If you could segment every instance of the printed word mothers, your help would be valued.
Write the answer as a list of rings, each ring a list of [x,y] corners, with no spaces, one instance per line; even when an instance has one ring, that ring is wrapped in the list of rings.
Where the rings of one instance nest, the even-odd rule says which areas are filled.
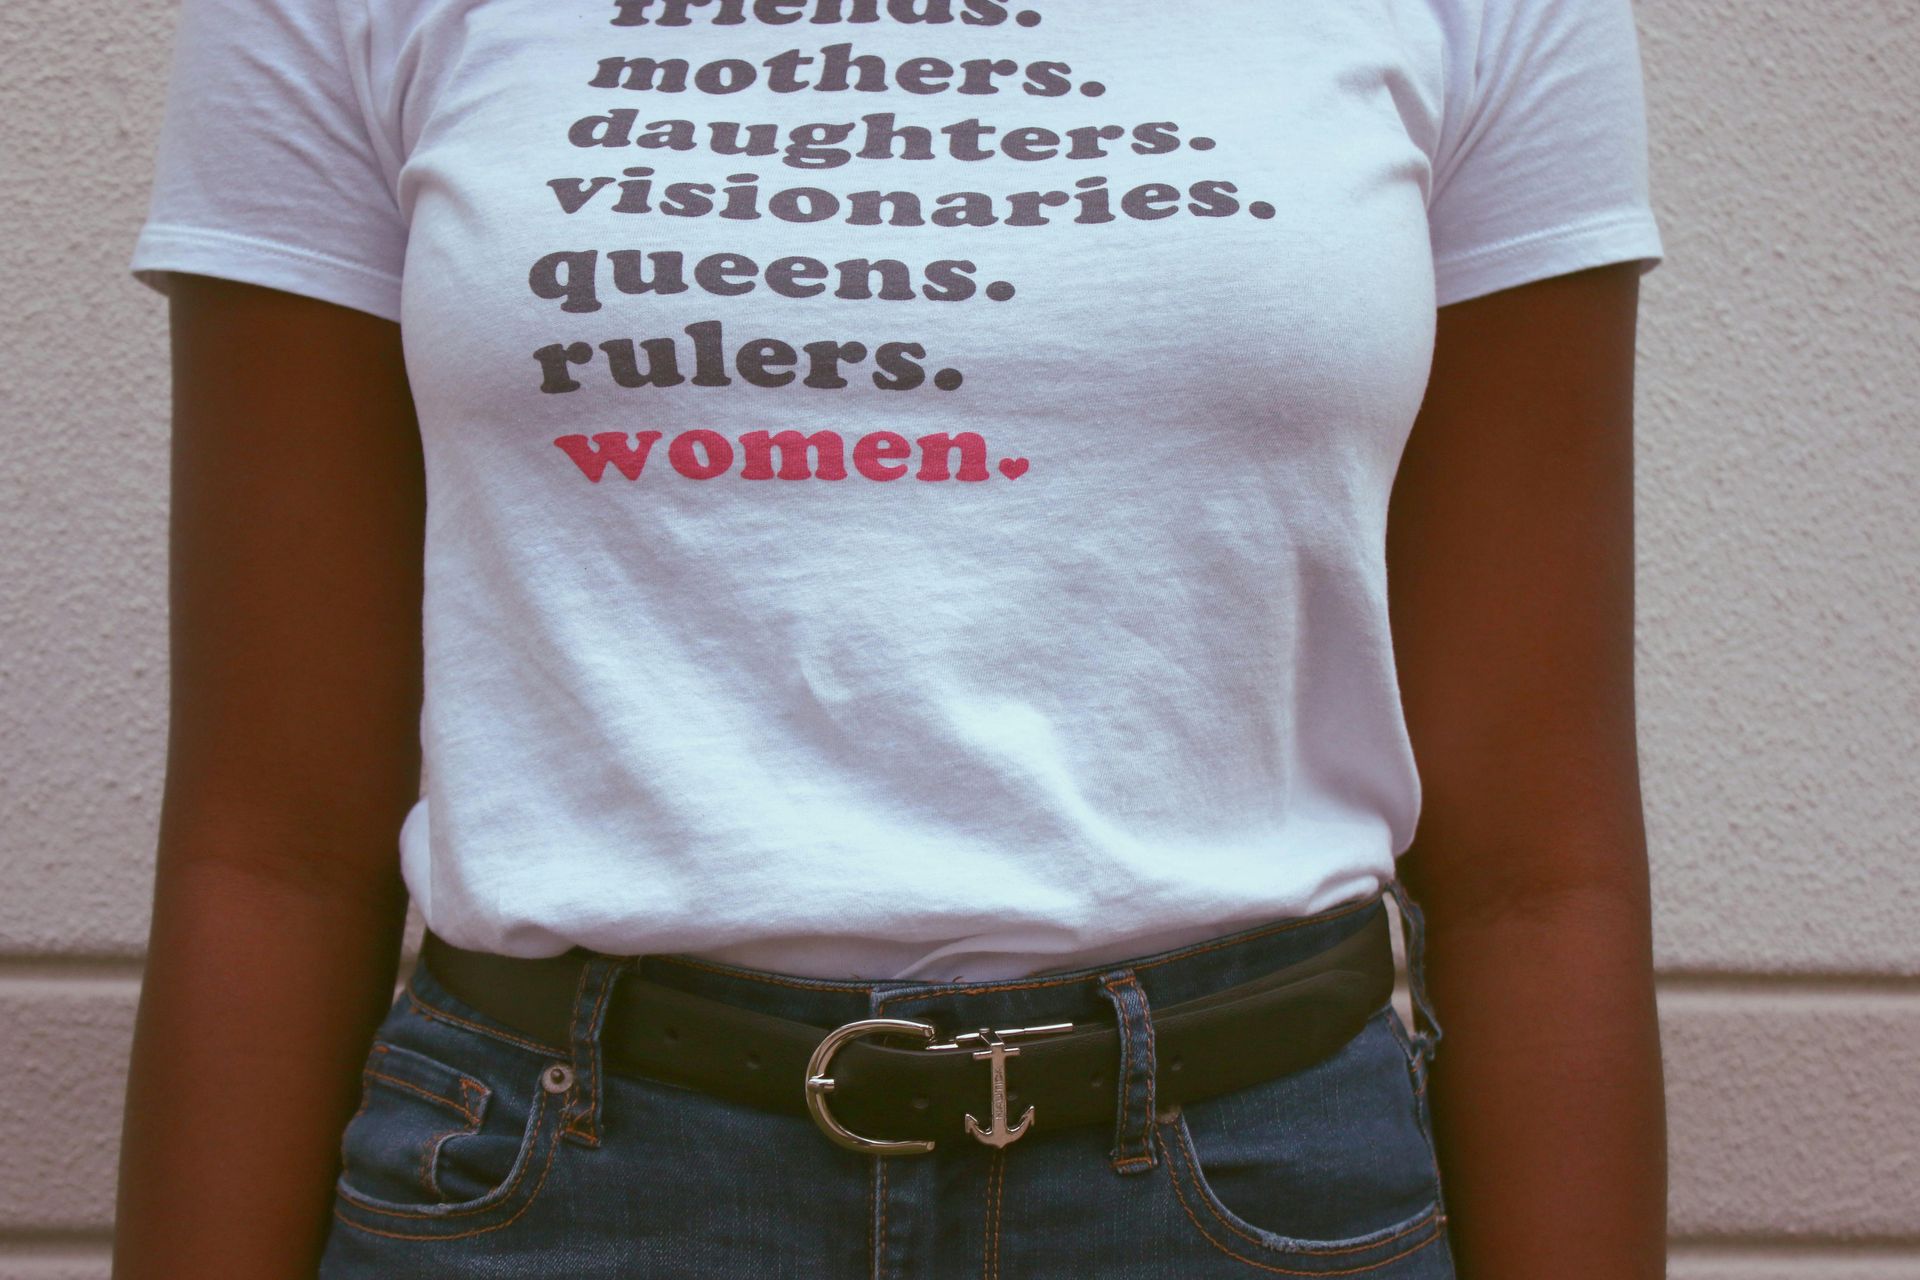
[[[889,481],[904,477],[917,445],[920,461],[913,478],[924,481],[984,481],[990,478],[985,440],[977,432],[931,433],[911,442],[898,433],[882,430],[867,433],[854,442],[851,452],[853,470],[868,480]],[[841,434],[827,429],[806,434],[791,428],[774,433],[759,429],[739,436],[740,478],[747,480],[843,480],[848,478],[847,451]],[[653,447],[664,436],[660,431],[612,432],[566,435],[553,441],[592,482],[598,483],[610,465],[629,481],[641,478]],[[734,443],[717,431],[701,428],[679,432],[668,445],[667,459],[674,472],[692,480],[710,480],[729,473],[737,459]],[[1009,480],[1019,478],[1029,468],[1026,458],[999,459],[997,470]],[[958,467],[951,465],[957,452]]]

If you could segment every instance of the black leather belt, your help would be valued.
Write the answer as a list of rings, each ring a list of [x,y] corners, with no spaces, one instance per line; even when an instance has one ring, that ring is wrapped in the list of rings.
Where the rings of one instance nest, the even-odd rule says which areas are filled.
[[[615,982],[600,1042],[606,1069],[673,1083],[753,1106],[814,1116],[831,1138],[853,1149],[883,1152],[928,1150],[935,1139],[964,1136],[969,1117],[1035,1108],[1036,1123],[1052,1128],[1114,1121],[1120,1038],[1116,1022],[971,1031],[939,1044],[932,1026],[903,1019],[861,1019],[830,1030],[660,984],[634,969]],[[1357,931],[1304,960],[1200,998],[1151,1009],[1160,1108],[1245,1087],[1310,1065],[1347,1043],[1392,996],[1394,973],[1387,913],[1377,909]],[[570,1012],[585,961],[578,953],[531,961],[460,949],[429,933],[421,951],[427,970],[457,999],[528,1038],[557,1047],[569,1045]],[[1011,1065],[992,1049],[996,1041],[1019,1050]],[[992,1083],[1004,1090],[1004,1099],[990,1099]],[[905,1047],[882,1039],[918,1041]]]

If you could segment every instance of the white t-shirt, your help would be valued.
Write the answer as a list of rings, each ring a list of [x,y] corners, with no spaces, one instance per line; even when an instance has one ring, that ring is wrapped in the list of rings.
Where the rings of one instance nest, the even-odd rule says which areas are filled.
[[[300,292],[400,322],[426,459],[424,794],[397,835],[406,881],[431,927],[455,944],[513,954],[672,951],[826,977],[995,978],[1121,958],[1354,899],[1378,889],[1413,836],[1420,798],[1390,647],[1383,537],[1392,480],[1428,377],[1436,307],[1538,278],[1662,252],[1648,200],[1641,75],[1629,0],[256,0],[185,0],[151,206],[130,266],[156,289],[177,269]]]

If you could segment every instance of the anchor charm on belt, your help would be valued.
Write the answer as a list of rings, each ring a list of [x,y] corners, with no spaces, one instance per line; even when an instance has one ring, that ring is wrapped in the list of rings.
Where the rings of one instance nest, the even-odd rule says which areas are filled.
[[[958,1034],[950,1042],[926,1046],[928,1050],[959,1049],[975,1043],[984,1046],[973,1051],[971,1057],[989,1062],[990,1078],[990,1122],[984,1129],[974,1115],[967,1113],[964,1118],[966,1131],[987,1145],[1002,1149],[1022,1136],[1034,1120],[1035,1108],[1029,1105],[1015,1125],[1008,1127],[1008,1104],[1006,1074],[1006,1059],[1019,1053],[1018,1046],[1006,1043],[1007,1038],[1058,1033],[1071,1030],[1073,1025],[1069,1022],[1022,1028],[986,1029]]]

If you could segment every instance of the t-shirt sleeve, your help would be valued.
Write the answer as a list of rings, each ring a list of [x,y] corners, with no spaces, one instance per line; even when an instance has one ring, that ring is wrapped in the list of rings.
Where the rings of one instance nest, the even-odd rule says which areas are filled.
[[[197,273],[290,291],[398,320],[406,229],[395,193],[393,152],[372,125],[364,67],[354,61],[337,0],[183,0],[156,154],[156,168],[148,215],[137,236],[129,267],[135,278],[165,294],[173,271]]]
[[[1650,201],[1643,75],[1631,0],[1484,0],[1458,30],[1428,209],[1438,306],[1547,277],[1611,263],[1637,260],[1644,272],[1658,263],[1664,252]]]

